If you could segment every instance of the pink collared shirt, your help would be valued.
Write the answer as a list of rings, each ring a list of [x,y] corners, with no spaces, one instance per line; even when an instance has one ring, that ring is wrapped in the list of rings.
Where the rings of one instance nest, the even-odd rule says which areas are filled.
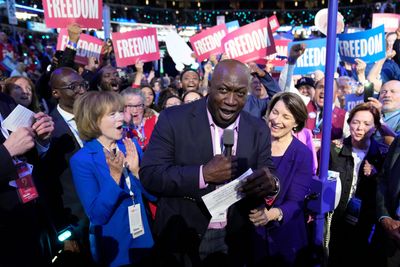
[[[222,144],[223,146],[222,138],[224,129],[217,126],[214,121],[211,114],[207,107],[207,114],[210,128],[210,132],[213,146],[213,155],[221,154],[223,150]],[[235,121],[225,129],[234,129],[234,143],[232,149],[232,155],[236,155],[237,148],[238,132],[239,126],[240,114]],[[203,165],[201,165],[199,172],[199,188],[202,189],[206,188],[209,185],[205,183],[203,175]],[[208,227],[210,229],[223,229],[226,225],[226,221],[224,222],[210,223]],[[217,148],[218,144],[220,145],[220,149]],[[219,142],[215,139],[219,137]]]

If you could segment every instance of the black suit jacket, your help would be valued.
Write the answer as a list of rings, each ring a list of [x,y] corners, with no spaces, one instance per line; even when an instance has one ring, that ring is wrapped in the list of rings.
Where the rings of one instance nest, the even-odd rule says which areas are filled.
[[[47,182],[51,185],[47,194],[48,202],[50,203],[51,211],[57,230],[60,230],[64,227],[70,224],[76,224],[80,221],[87,220],[84,210],[77,195],[73,181],[71,171],[69,167],[69,161],[73,154],[78,151],[80,147],[69,127],[56,108],[49,114],[53,118],[55,130],[52,135],[50,147],[43,160],[43,163],[46,167],[46,172],[44,176]],[[76,234],[80,237],[82,233],[76,232]]]
[[[39,159],[37,153],[36,148],[33,148],[23,155],[17,157],[23,159],[34,166],[33,171],[33,178],[40,197],[27,203],[23,204],[20,200],[16,188],[9,185],[9,182],[18,178],[17,170],[9,153],[3,144],[5,141],[4,135],[0,134],[0,232],[1,239],[0,246],[0,266],[45,266],[47,249],[46,251],[43,245],[47,245],[46,242],[41,242],[41,236],[44,236],[44,231],[48,226],[47,216],[43,213],[43,210],[39,204],[42,200],[43,184],[40,173]],[[12,99],[4,94],[0,93],[0,112],[4,120],[9,115],[16,105]],[[21,251],[25,252],[21,257]]]
[[[216,189],[214,184],[199,190],[199,174],[200,166],[205,164],[213,158],[212,142],[206,107],[206,98],[193,103],[166,109],[160,115],[141,164],[140,177],[145,188],[159,197],[158,208],[155,220],[155,233],[162,238],[170,241],[165,241],[166,249],[175,242],[184,248],[192,247],[196,251],[196,246],[207,228],[211,217],[200,197]],[[249,168],[256,169],[266,166],[274,171],[271,155],[271,148],[270,133],[265,123],[243,111],[240,114],[239,131],[236,155],[239,159],[239,169],[237,177]],[[258,238],[248,218],[250,207],[256,204],[248,199],[244,199],[231,207],[228,212],[227,236],[226,240],[229,246],[230,254],[238,258],[236,262],[238,266],[255,259],[251,254]]]

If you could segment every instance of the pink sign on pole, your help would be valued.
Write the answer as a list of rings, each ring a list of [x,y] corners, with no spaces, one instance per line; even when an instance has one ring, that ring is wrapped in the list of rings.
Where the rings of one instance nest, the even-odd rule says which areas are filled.
[[[159,46],[157,36],[157,30],[154,28],[148,28],[150,29],[135,30],[123,33],[112,33],[112,40],[115,53],[116,61],[118,67],[123,67],[135,64],[138,59],[142,60],[143,62],[147,62],[157,60],[160,58]]]
[[[43,6],[46,26],[50,28],[66,28],[66,26],[74,22],[79,24],[83,28],[93,28],[98,29],[102,28],[102,0],[42,0]]]
[[[227,34],[222,40],[222,45],[226,54],[228,58],[235,59],[245,63],[254,61],[276,52],[275,45],[270,26],[268,18],[266,18],[244,26],[232,32]]]
[[[195,35],[190,38],[190,42],[198,60],[198,61],[202,61],[208,58],[213,54],[218,54],[223,52],[223,49],[221,45],[221,40],[228,32],[227,28],[225,24],[221,24],[203,31]]]
[[[100,61],[100,56],[103,44],[103,41],[99,39],[89,35],[85,34],[81,34],[77,46],[77,52],[75,58],[75,62],[79,64],[88,65],[88,57],[94,57]],[[58,36],[57,45],[57,50],[65,50],[65,48],[68,43],[69,39],[67,29],[61,29],[61,30]]]
[[[276,16],[274,15],[268,18],[272,33],[273,32],[275,32],[280,26],[279,22]]]
[[[384,25],[385,32],[396,32],[396,31],[399,26],[400,20],[400,16],[399,14],[387,13],[374,13],[372,19],[372,28],[375,28],[381,25]]]

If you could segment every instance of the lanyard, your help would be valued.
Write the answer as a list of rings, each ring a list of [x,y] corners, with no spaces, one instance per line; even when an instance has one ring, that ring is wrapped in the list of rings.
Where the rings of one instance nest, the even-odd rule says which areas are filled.
[[[132,186],[129,174],[128,173],[128,169],[125,167],[123,167],[123,174],[125,178],[125,182],[129,190],[129,193],[132,199],[134,206],[135,204],[135,199],[134,201],[135,196],[132,190],[131,191]]]

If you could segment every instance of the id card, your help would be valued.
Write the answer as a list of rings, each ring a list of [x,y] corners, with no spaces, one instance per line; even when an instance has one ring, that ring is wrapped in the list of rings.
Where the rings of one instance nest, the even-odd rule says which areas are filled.
[[[131,235],[132,233],[133,238],[136,238],[144,234],[145,233],[142,220],[141,213],[141,208],[139,204],[136,204],[128,207],[128,211],[130,230]]]
[[[15,183],[17,187],[17,191],[22,203],[26,203],[37,198],[39,195],[33,181],[32,174],[32,172],[33,166],[29,164],[22,162],[18,162],[16,165],[17,170],[19,178],[15,180]]]

